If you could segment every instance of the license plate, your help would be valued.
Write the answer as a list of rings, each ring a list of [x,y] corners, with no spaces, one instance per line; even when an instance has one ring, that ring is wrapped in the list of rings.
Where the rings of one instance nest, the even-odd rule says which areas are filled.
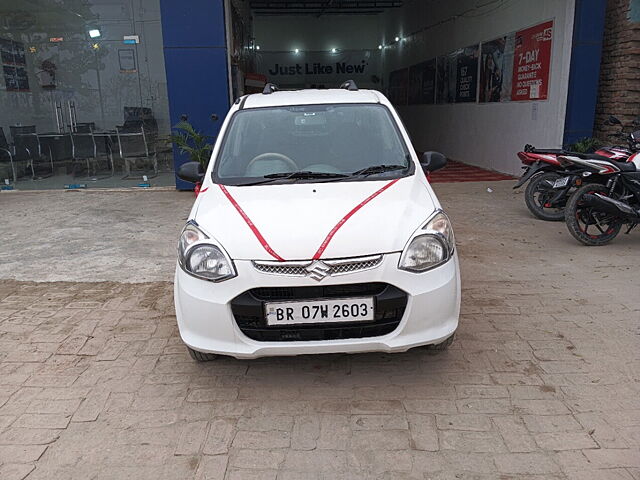
[[[553,186],[554,190],[556,188],[562,188],[567,186],[569,182],[570,178],[571,177],[561,177],[563,178],[556,179]]]
[[[267,325],[272,326],[282,325],[349,322],[370,321],[374,320],[374,299],[370,297],[359,298],[320,300],[281,302],[265,302],[265,310]]]

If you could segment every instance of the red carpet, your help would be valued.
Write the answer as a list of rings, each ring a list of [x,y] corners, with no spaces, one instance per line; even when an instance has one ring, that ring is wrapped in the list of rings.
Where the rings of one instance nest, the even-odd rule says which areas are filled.
[[[507,175],[482,169],[481,168],[449,160],[446,167],[441,170],[435,172],[430,175],[430,183],[446,183],[465,182],[515,180],[514,177]]]

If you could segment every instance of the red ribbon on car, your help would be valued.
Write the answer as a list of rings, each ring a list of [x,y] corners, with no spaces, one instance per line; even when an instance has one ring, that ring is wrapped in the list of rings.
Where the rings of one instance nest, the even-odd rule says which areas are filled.
[[[398,178],[388,183],[380,189],[375,192],[355,207],[338,222],[329,233],[320,246],[313,257],[313,260],[318,260],[324,252],[332,239],[339,229],[358,211],[377,196],[396,183],[400,179]]]
[[[220,184],[218,185],[222,191],[236,209],[241,216],[252,231],[265,250],[274,258],[279,261],[284,262],[284,258],[281,257],[275,252],[264,238],[258,229],[248,216],[228,191],[224,185]]]
[[[339,229],[356,213],[367,204],[401,179],[399,178],[389,182],[357,205],[350,211],[336,224],[325,238],[312,258],[314,260],[318,260],[324,252]],[[281,262],[286,260],[280,256],[275,252],[262,235],[256,226],[229,192],[224,185],[219,184],[220,189],[229,200],[249,227],[262,246],[272,257]]]

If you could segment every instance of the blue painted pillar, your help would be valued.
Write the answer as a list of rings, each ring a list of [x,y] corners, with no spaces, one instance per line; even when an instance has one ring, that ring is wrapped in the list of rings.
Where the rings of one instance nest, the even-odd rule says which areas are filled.
[[[593,136],[593,130],[599,85],[599,78],[606,11],[606,0],[575,0],[576,3],[567,106],[564,135],[564,144],[570,144],[581,138]]]
[[[165,64],[171,125],[178,123],[183,115],[187,115],[190,123],[197,129],[212,137],[212,144],[229,107],[228,71],[225,27],[224,0],[160,0]],[[174,170],[190,159],[174,147]],[[176,178],[176,189],[192,189],[193,185]],[[219,121],[213,122],[211,118],[212,113],[218,115]]]

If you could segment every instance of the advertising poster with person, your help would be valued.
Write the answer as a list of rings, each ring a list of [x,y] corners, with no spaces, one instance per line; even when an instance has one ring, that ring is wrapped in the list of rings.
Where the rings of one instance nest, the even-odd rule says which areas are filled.
[[[479,102],[500,102],[501,98],[502,88],[505,77],[505,49],[507,37],[505,36],[482,44],[481,51],[480,83],[479,86]]]
[[[461,50],[456,59],[456,85],[455,94],[457,103],[475,102],[477,94],[478,66],[479,46],[474,45]]]
[[[512,101],[535,100],[544,100],[548,98],[550,64],[551,62],[553,31],[553,20],[516,32],[515,37],[512,96]]]
[[[453,52],[445,56],[437,57],[437,82],[436,86],[437,90],[436,99],[436,103],[440,104],[451,103],[455,103],[456,99],[457,77],[457,62],[458,56],[462,54],[463,50],[461,49]]]
[[[435,100],[436,70],[436,60],[434,59],[409,67],[409,87],[408,102],[410,105],[417,104],[433,104]]]

